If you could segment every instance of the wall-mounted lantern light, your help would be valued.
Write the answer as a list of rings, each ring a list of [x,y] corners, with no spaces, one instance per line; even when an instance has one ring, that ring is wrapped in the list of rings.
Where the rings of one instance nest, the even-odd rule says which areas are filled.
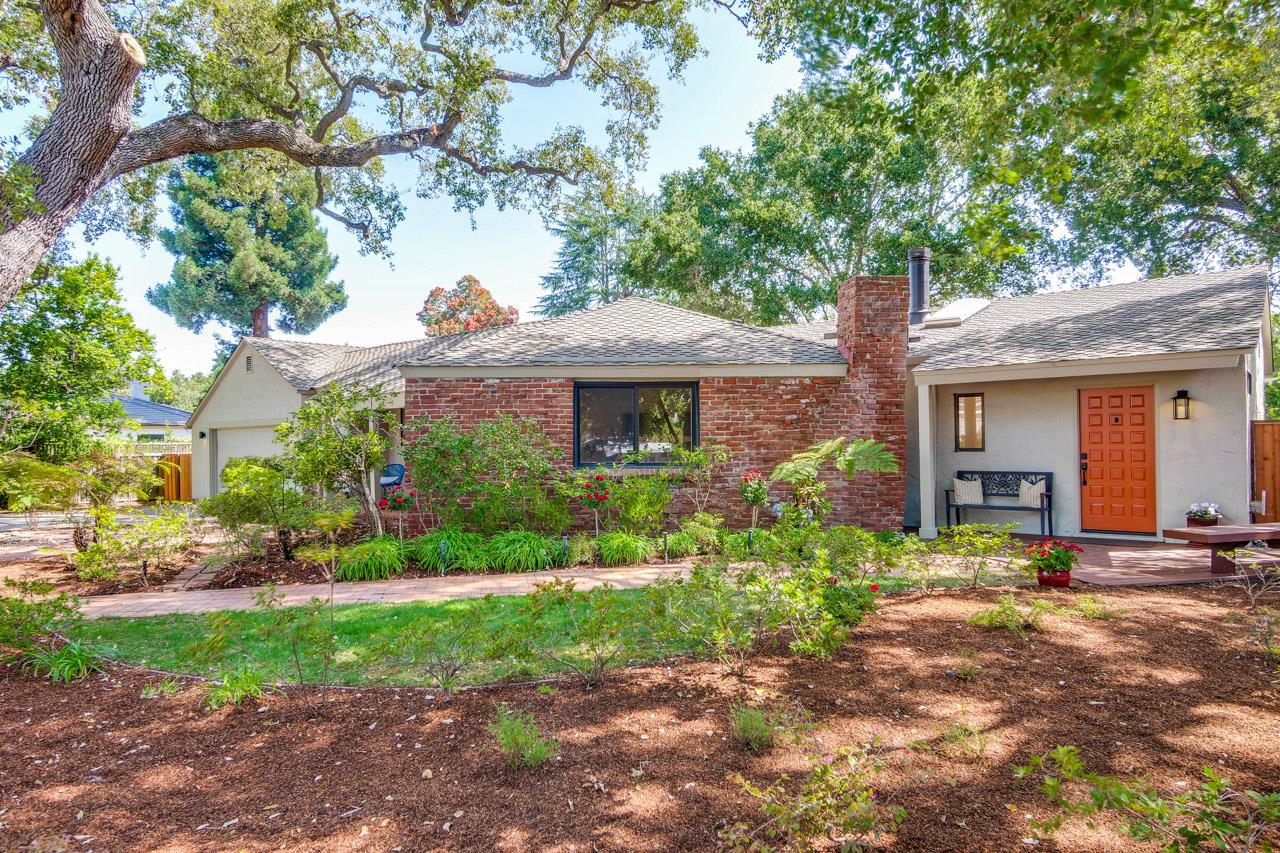
[[[1190,416],[1190,399],[1188,391],[1180,388],[1172,399],[1173,403],[1173,416],[1175,420],[1188,420]]]
[[[199,438],[201,439],[205,439],[206,437],[206,432],[204,431],[199,431]]]

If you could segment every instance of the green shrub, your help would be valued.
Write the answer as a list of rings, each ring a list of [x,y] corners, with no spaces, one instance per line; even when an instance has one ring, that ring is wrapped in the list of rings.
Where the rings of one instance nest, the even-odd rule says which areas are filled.
[[[618,566],[642,563],[653,557],[657,549],[653,541],[645,537],[624,532],[619,531],[605,534],[598,538],[598,544],[601,562],[606,566]]]
[[[682,532],[692,537],[697,544],[700,553],[712,554],[718,551],[721,537],[723,532],[724,521],[723,517],[704,512],[697,512],[681,520],[680,527]]]
[[[508,766],[513,769],[536,768],[559,753],[559,741],[553,736],[542,735],[531,713],[524,710],[512,709],[505,705],[498,705],[496,720],[490,724],[489,730],[506,759]]]
[[[336,577],[338,581],[362,581],[385,580],[402,573],[406,566],[406,559],[402,544],[397,538],[383,536],[368,540],[343,549],[338,558]]]
[[[221,527],[236,536],[247,528],[261,527],[272,531],[285,560],[291,560],[294,536],[308,527],[317,501],[292,487],[281,470],[281,461],[277,458],[237,457],[228,461],[221,471],[222,490],[214,496],[200,500],[198,504],[201,512],[216,519]]]
[[[573,672],[589,687],[598,684],[614,661],[631,647],[637,626],[621,605],[619,595],[610,584],[604,583],[585,592],[577,591],[573,579],[553,578],[535,585],[533,592],[526,597],[528,603],[525,618],[510,627],[502,641],[512,654],[519,657],[537,656]]]
[[[0,596],[0,646],[20,650],[33,648],[41,638],[69,630],[80,618],[77,600],[62,593],[53,596],[54,585],[46,581],[4,578],[3,582],[4,594]]]
[[[22,670],[38,677],[47,677],[56,682],[67,683],[85,676],[94,671],[102,671],[98,657],[78,641],[72,641],[56,647],[51,645],[32,648],[22,655]]]
[[[731,559],[737,561],[752,559],[767,551],[778,549],[783,544],[776,535],[768,530],[757,529],[753,531],[742,531],[730,534],[724,538],[722,547],[725,554]]]
[[[1032,608],[1025,610],[1016,606],[1014,594],[1007,594],[999,597],[994,607],[977,612],[968,620],[968,624],[979,627],[1009,630],[1025,638],[1029,630],[1040,630],[1042,626],[1042,609]]]
[[[264,679],[261,673],[247,666],[243,666],[233,670],[224,670],[221,674],[219,680],[206,686],[205,707],[212,711],[227,705],[238,705],[250,699],[261,699],[266,693]]]
[[[682,559],[693,556],[699,553],[699,545],[693,536],[683,531],[668,534],[666,541],[666,556],[671,559]]]
[[[189,517],[185,508],[175,504],[160,504],[155,514],[139,518],[135,523],[124,527],[116,521],[114,512],[104,509],[93,510],[97,540],[83,551],[69,556],[81,580],[114,580],[124,571],[138,571],[144,584],[149,583],[149,572],[161,567],[189,544]]]
[[[446,616],[429,615],[419,617],[395,632],[388,641],[371,649],[368,656],[373,673],[408,674],[450,694],[464,681],[466,675],[486,654],[486,624],[491,603],[487,598],[483,604],[452,611]]]
[[[440,527],[422,536],[408,540],[403,544],[407,558],[424,569],[442,574],[452,570],[468,569],[478,564],[488,566],[487,558],[483,557],[484,545],[483,537],[478,534],[464,531],[456,527]],[[443,560],[441,549],[444,545]]]
[[[568,564],[575,565],[596,564],[599,560],[599,550],[596,538],[588,533],[578,533],[570,537],[569,544],[569,553]]]
[[[620,531],[639,535],[652,535],[661,530],[672,499],[670,477],[663,472],[647,474],[631,474],[615,480],[610,495],[609,507],[616,515],[617,526]]]
[[[531,572],[544,570],[550,566],[552,557],[548,540],[541,535],[529,531],[511,530],[492,536],[484,546],[488,557],[494,567],[505,572]]]
[[[758,751],[772,746],[775,734],[775,727],[762,708],[745,705],[734,705],[730,707],[729,714],[733,729],[737,737],[750,751]]]

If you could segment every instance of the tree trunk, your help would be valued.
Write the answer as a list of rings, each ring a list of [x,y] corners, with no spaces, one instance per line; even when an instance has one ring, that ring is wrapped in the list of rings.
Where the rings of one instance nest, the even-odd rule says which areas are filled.
[[[252,336],[256,338],[269,338],[269,305],[266,299],[263,299],[258,306],[253,309],[252,318]]]
[[[133,37],[117,32],[97,0],[40,0],[41,14],[60,61],[61,92],[48,124],[16,164],[31,174],[38,209],[30,211],[0,211],[0,305],[7,304],[56,240],[95,191],[105,182],[108,162],[132,124],[130,110],[137,76],[145,64],[145,54]]]

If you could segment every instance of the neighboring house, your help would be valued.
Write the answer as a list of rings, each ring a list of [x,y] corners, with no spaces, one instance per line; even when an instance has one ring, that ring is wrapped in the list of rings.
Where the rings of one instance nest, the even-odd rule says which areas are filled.
[[[191,433],[186,424],[193,412],[150,400],[141,383],[135,381],[131,384],[130,395],[112,395],[111,399],[121,403],[128,418],[138,424],[138,428],[126,428],[121,431],[121,436],[131,440],[157,442],[185,442],[190,440]]]
[[[245,338],[194,415],[196,497],[211,493],[222,464],[232,456],[275,452],[270,430],[328,381],[385,385],[402,422],[450,415],[465,426],[504,412],[537,419],[564,454],[563,466],[613,463],[626,451],[647,453],[648,467],[662,467],[670,448],[713,438],[730,446],[735,462],[717,486],[716,508],[740,522],[747,516],[734,488],[738,472],[765,470],[819,439],[840,435],[870,436],[884,442],[903,462],[903,474],[829,479],[834,521],[883,528],[917,527],[932,536],[945,514],[943,496],[957,470],[1051,472],[1056,534],[1151,535],[1181,522],[1188,503],[1215,500],[1232,521],[1249,518],[1249,421],[1262,415],[1262,382],[1271,369],[1267,269],[1259,267],[996,300],[967,300],[927,312],[927,253],[913,259],[913,273],[921,283],[913,304],[907,277],[857,277],[839,288],[836,321],[760,329],[633,297],[569,316],[460,335],[364,348]],[[971,509],[967,521],[1018,521],[1027,532],[1039,531],[1036,514]],[[1181,390],[1190,398],[1190,418],[1174,421],[1172,398]],[[1080,468],[1082,451],[1091,460],[1086,482]]]

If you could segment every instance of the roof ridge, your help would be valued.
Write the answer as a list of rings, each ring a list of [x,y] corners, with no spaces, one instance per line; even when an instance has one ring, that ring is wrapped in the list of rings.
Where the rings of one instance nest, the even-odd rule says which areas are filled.
[[[731,324],[740,328],[757,332],[762,332],[774,338],[779,338],[792,342],[797,339],[783,333],[775,331],[770,327],[752,324],[719,316],[640,296],[633,296],[628,298],[671,309],[701,318],[710,319]]]
[[[1099,283],[1091,286],[1069,287],[1056,290],[1040,290],[1030,293],[990,298],[988,305],[975,314],[980,313],[992,305],[1014,301],[1056,296],[1086,291],[1093,292],[1102,291],[1106,289],[1173,281],[1178,279],[1197,278],[1228,273],[1250,273],[1259,272],[1269,276],[1270,266],[1266,263],[1261,263],[1196,272],[1181,273],[1174,275],[1140,278],[1132,281]]]

